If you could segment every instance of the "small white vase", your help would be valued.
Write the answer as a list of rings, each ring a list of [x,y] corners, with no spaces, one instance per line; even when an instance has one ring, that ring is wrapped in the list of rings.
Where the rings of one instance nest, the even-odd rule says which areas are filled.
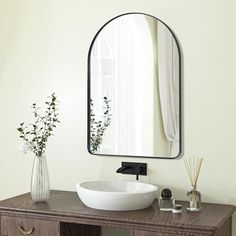
[[[46,158],[43,154],[42,156],[35,156],[33,166],[31,180],[31,197],[33,201],[38,202],[43,202],[47,201],[50,197],[50,184],[48,170]]]

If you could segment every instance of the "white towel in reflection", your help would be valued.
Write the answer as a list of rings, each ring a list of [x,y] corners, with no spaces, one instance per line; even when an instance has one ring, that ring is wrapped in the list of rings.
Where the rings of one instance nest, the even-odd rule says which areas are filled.
[[[171,156],[176,156],[179,152],[179,63],[178,50],[175,42],[173,36],[167,28],[163,23],[159,22],[158,25],[158,72],[160,95],[161,108],[163,123],[165,134],[167,138],[171,145],[170,152]]]

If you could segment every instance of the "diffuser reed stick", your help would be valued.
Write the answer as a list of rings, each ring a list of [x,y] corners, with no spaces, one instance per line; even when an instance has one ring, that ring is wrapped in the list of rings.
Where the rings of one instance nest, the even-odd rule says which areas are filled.
[[[203,158],[197,158],[193,157],[192,159],[188,158],[184,159],[186,169],[192,186],[196,186],[198,179],[202,163]]]

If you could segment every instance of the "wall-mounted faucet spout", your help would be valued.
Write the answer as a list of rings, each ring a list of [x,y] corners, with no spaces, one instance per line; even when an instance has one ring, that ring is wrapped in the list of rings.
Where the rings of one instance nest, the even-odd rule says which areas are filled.
[[[116,170],[116,173],[127,174],[137,175],[136,176],[136,180],[139,180],[139,175],[147,175],[147,165],[146,163],[142,163],[126,162],[121,162],[122,166]]]
[[[119,168],[116,170],[116,173],[122,173],[126,170],[132,167],[128,166],[123,166]]]

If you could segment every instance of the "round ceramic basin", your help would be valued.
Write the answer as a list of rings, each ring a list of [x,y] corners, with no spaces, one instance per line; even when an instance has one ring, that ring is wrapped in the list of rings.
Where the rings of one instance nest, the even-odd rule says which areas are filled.
[[[102,210],[123,211],[138,210],[146,208],[150,206],[154,200],[156,196],[156,192],[158,188],[154,185],[140,182],[124,181],[88,181],[86,182],[81,182],[76,185],[78,195],[82,202],[87,206],[93,208]]]

